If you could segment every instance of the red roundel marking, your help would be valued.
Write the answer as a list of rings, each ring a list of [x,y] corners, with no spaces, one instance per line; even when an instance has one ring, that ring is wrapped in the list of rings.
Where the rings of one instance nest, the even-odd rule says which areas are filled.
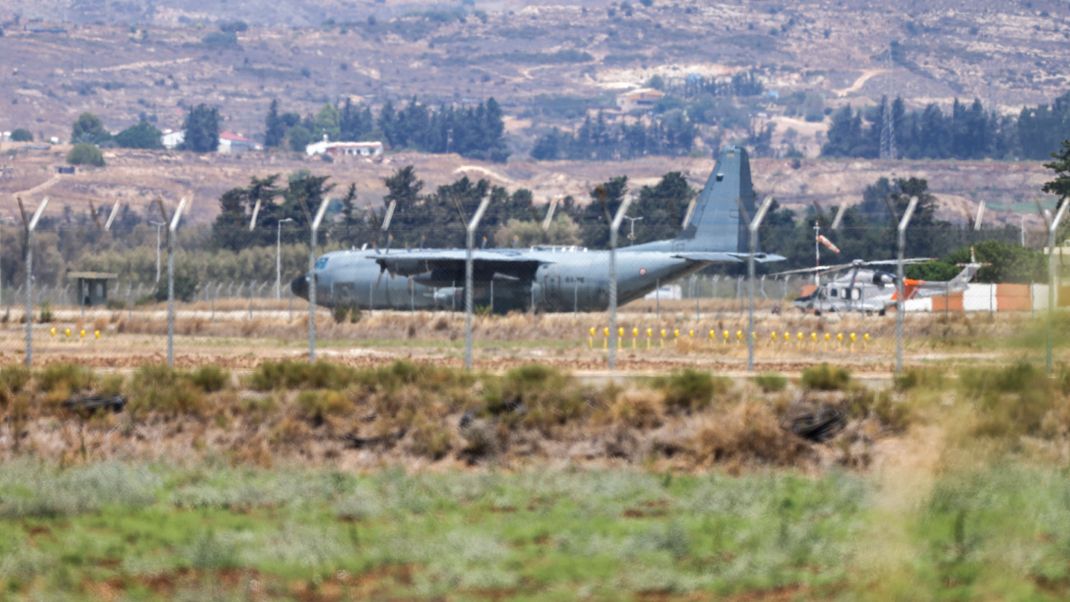
[[[640,277],[641,276],[645,276],[647,272],[646,268],[645,267],[641,267],[639,270]]]

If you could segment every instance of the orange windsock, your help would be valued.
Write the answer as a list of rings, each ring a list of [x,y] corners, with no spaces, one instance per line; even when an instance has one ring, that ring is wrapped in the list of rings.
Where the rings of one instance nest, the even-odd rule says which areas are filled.
[[[816,238],[817,242],[818,242],[833,253],[838,254],[840,253],[840,249],[835,245],[826,237],[824,235],[818,234]]]

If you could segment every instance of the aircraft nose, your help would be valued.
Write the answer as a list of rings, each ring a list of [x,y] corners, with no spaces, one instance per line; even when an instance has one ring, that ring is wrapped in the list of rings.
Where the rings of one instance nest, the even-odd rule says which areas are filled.
[[[308,299],[308,286],[307,277],[302,275],[295,278],[291,281],[290,287],[293,294],[301,298]]]

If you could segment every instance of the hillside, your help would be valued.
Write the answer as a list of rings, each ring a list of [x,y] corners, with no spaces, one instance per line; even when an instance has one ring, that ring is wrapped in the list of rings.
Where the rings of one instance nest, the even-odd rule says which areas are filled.
[[[524,151],[534,132],[551,123],[569,124],[560,108],[613,108],[618,91],[638,87],[652,77],[718,76],[754,69],[773,95],[764,100],[764,120],[778,115],[793,92],[818,92],[826,106],[869,104],[882,94],[902,95],[911,105],[978,97],[1010,113],[1024,105],[1046,102],[1069,88],[1063,60],[1070,45],[1070,11],[1064,3],[930,2],[899,6],[869,0],[825,1],[588,3],[467,2],[459,4],[304,0],[297,2],[175,0],[93,3],[76,0],[13,0],[0,7],[0,52],[11,67],[0,72],[0,130],[24,126],[37,133],[64,138],[74,118],[82,111],[96,111],[112,129],[127,126],[140,114],[155,115],[160,127],[180,127],[183,107],[202,101],[220,106],[230,129],[259,135],[268,103],[277,96],[285,107],[305,113],[344,97],[360,97],[374,103],[416,96],[430,103],[472,101],[493,95],[507,108],[517,148]],[[204,42],[220,24],[238,19],[248,26],[231,46]],[[898,44],[894,63],[887,59],[891,43]]]

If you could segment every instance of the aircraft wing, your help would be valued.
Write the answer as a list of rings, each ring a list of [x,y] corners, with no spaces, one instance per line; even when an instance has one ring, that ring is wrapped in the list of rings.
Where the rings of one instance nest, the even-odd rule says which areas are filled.
[[[465,271],[466,251],[462,249],[446,249],[448,250],[403,251],[373,255],[374,259],[382,269],[401,276],[430,275],[433,280],[452,281],[463,280]],[[521,252],[509,250],[474,250],[472,254],[473,260],[473,274],[476,281],[490,280],[497,275],[522,280],[531,280],[540,266],[552,262],[529,256]]]
[[[729,252],[683,252],[679,253],[674,253],[672,257],[690,261],[712,263],[738,263],[746,261],[749,256],[747,253]],[[760,253],[754,255],[756,262],[761,263],[783,261],[785,258],[779,255]]]

